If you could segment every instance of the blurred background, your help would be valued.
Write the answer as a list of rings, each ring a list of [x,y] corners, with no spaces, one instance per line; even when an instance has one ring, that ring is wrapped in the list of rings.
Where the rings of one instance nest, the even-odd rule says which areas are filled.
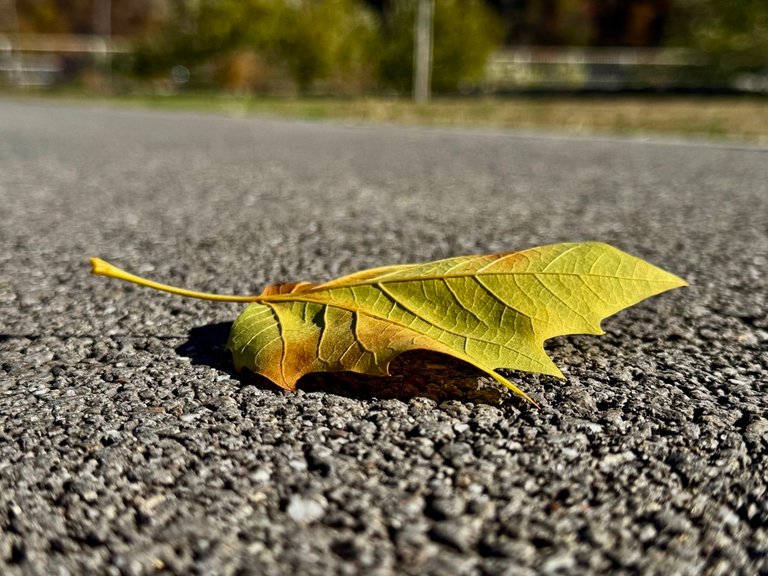
[[[630,95],[747,96],[764,102],[768,91],[768,1],[757,0],[0,0],[0,86],[4,92],[75,94],[126,97],[198,97],[198,105],[213,95],[252,99],[253,104],[344,97],[349,115],[374,116],[372,99],[381,104],[378,114],[386,116],[392,101],[437,97],[443,104],[463,98],[465,107],[442,111],[446,117],[472,117],[501,125],[513,123],[496,109],[465,109],[472,102],[536,95],[597,95],[617,97]],[[724,122],[762,123],[751,108],[743,117]],[[325,106],[302,114],[335,115],[327,101]],[[714,124],[707,131],[730,130]],[[526,115],[535,125],[536,110]]]

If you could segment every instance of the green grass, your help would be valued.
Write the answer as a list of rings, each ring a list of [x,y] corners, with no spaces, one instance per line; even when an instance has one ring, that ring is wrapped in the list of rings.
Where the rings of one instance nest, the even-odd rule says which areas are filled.
[[[768,98],[735,96],[720,97],[664,96],[525,96],[452,99],[437,98],[428,104],[415,104],[405,99],[369,98],[285,98],[196,94],[182,94],[166,96],[117,96],[110,99],[78,96],[78,100],[150,108],[205,111],[237,115],[255,115],[318,120],[341,119],[350,121],[394,123],[407,125],[452,126],[591,134],[652,135],[680,136],[721,140],[725,139],[768,144]],[[49,95],[44,98],[61,98],[65,96]]]

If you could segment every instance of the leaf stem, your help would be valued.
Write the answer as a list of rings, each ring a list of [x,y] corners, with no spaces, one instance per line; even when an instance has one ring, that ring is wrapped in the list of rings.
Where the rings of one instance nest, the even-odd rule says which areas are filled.
[[[254,302],[262,299],[258,296],[247,296],[225,295],[199,292],[176,287],[160,283],[131,274],[99,258],[91,258],[90,261],[92,268],[91,273],[97,275],[115,278],[143,286],[185,297],[195,298],[214,301],[233,302]]]

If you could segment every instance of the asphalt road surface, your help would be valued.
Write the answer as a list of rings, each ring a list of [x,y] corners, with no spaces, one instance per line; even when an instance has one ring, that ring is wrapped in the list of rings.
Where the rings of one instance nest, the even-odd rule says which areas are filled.
[[[19,103],[0,100],[0,571],[4,574],[486,574],[768,574],[768,305],[768,148],[354,125]],[[527,374],[510,375],[543,406],[526,405],[471,368],[424,352],[402,356],[389,379],[332,375],[306,378],[297,396],[282,392],[259,377],[235,375],[223,348],[230,323],[243,306],[181,299],[89,274],[88,257],[97,255],[157,280],[207,291],[252,294],[269,282],[325,279],[366,267],[591,239],[608,242],[686,278],[691,286],[652,298],[603,322],[607,335],[558,338],[547,347],[567,381]]]

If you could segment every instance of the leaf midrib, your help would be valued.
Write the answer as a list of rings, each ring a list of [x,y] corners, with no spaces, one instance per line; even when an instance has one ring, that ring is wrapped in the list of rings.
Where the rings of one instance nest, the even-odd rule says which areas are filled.
[[[668,284],[681,286],[680,280],[657,280],[639,277],[616,276],[608,274],[553,272],[539,271],[541,272],[498,272],[468,273],[444,275],[424,276],[409,278],[369,281],[324,287],[322,284],[306,291],[292,294],[276,295],[261,297],[255,301],[264,302],[273,302],[296,301],[303,295],[368,286],[374,286],[387,283],[396,283],[434,281],[460,278],[486,276],[537,276],[541,275],[556,276],[603,278],[624,281],[640,281],[658,284]]]

